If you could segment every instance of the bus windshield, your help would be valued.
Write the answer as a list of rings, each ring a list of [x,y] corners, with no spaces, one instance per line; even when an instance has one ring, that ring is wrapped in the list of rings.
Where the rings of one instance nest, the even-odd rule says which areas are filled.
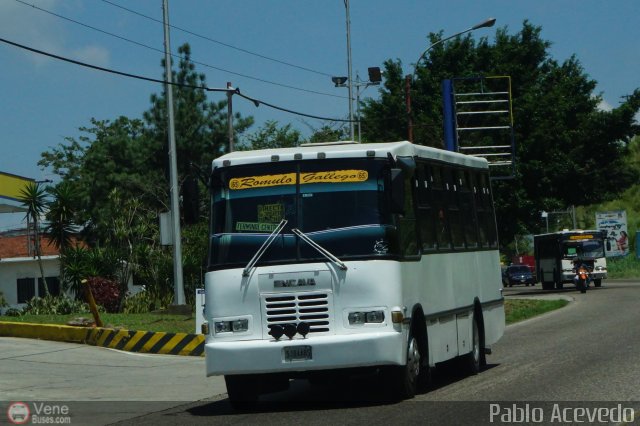
[[[605,257],[603,241],[597,240],[589,240],[585,241],[572,241],[563,243],[563,257],[569,259],[580,257],[598,258]]]
[[[212,178],[212,220],[210,269],[244,266],[253,256],[282,219],[288,220],[286,226],[260,260],[259,264],[319,261],[326,260],[318,251],[294,235],[291,230],[297,228],[314,241],[340,259],[358,257],[384,256],[391,253],[394,230],[385,202],[385,171],[389,166],[387,161],[372,159],[351,159],[329,160],[325,159],[289,162],[245,165],[215,169]]]

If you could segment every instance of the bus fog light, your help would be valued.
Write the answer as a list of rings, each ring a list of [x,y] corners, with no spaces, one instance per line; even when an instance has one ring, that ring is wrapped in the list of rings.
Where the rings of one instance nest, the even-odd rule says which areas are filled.
[[[396,324],[400,324],[403,322],[404,318],[404,316],[402,312],[400,311],[392,311],[391,314],[391,318],[393,323]]]
[[[222,321],[218,321],[214,322],[214,330],[216,334],[220,333],[241,332],[246,332],[248,329],[248,319],[236,319],[238,320]]]
[[[384,322],[385,317],[384,315],[384,311],[370,311],[372,312],[367,312],[365,316],[365,321],[368,323],[380,323]]]
[[[242,319],[238,320],[232,321],[232,331],[235,332],[240,332],[247,331],[248,329],[248,319]]]
[[[221,333],[231,332],[232,330],[231,322],[227,321],[220,321],[213,324],[215,324],[214,329],[216,334]]]
[[[364,324],[366,320],[366,314],[363,312],[350,312],[348,316],[348,320],[350,325],[353,325]]]

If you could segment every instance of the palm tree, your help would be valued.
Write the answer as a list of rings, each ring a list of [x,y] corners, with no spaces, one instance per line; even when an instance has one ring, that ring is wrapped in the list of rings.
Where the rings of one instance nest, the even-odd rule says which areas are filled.
[[[72,245],[72,235],[74,231],[74,220],[75,212],[73,208],[75,204],[75,194],[70,182],[63,182],[54,187],[48,187],[47,191],[53,200],[47,204],[48,210],[46,215],[48,223],[45,229],[50,238],[49,245],[54,245],[60,253],[60,277],[64,286],[74,292],[77,298],[81,293],[81,280],[86,278],[85,269],[86,259],[85,250],[81,247]]]
[[[44,273],[41,256],[41,247],[39,227],[39,219],[46,209],[46,200],[45,189],[41,187],[38,182],[29,182],[25,187],[21,189],[18,199],[27,210],[25,217],[28,224],[33,223],[35,242],[34,247],[38,262],[44,289],[46,296],[49,296],[49,290]]]
[[[45,229],[51,239],[49,243],[53,245],[62,252],[71,247],[74,224],[74,215],[75,213],[73,209],[75,198],[73,190],[71,186],[68,182],[63,182],[56,186],[47,188],[47,192],[54,198],[48,205],[48,212],[46,216],[49,223]]]

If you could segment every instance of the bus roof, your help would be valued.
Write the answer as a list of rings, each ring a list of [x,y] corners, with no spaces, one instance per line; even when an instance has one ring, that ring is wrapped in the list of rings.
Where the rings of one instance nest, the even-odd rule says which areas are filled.
[[[316,159],[323,156],[328,159],[333,158],[363,158],[370,157],[387,158],[389,153],[394,157],[401,156],[407,156],[424,158],[471,167],[487,169],[489,164],[486,159],[430,147],[413,144],[407,141],[362,144],[350,141],[333,142],[306,144],[297,147],[242,151],[236,151],[222,156],[213,160],[213,169],[225,166],[266,163],[274,161],[272,156],[278,155],[277,161],[290,161],[300,159]]]

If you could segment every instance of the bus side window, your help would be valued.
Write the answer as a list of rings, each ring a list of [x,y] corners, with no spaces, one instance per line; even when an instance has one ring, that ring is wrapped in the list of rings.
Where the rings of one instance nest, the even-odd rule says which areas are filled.
[[[437,250],[436,227],[436,220],[434,204],[432,198],[432,194],[433,178],[431,168],[427,163],[419,163],[417,182],[418,198],[418,219],[423,253],[431,252]]]
[[[449,215],[449,223],[451,230],[452,241],[454,249],[465,249],[464,228],[462,213],[459,204],[460,182],[459,175],[460,171],[453,169],[445,169],[445,175],[448,186],[447,206]]]
[[[447,250],[451,249],[451,236],[449,231],[449,227],[447,219],[446,201],[447,195],[446,186],[444,181],[441,166],[432,166],[433,186],[431,193],[432,197],[431,198],[434,211],[437,243],[439,250]]]

